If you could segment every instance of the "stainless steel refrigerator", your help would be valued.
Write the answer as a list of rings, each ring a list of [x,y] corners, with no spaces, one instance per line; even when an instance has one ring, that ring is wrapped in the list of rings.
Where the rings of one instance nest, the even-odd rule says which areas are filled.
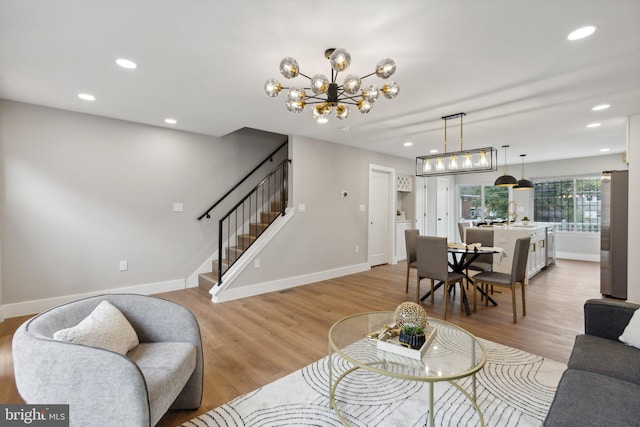
[[[628,236],[628,170],[620,171],[606,171],[602,173],[601,200],[601,269],[600,289],[603,295],[627,300],[627,258]]]

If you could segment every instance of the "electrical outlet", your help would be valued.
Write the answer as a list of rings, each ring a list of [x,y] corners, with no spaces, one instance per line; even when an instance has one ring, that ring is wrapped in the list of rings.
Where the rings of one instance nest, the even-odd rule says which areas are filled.
[[[261,259],[258,258],[254,259],[254,268],[260,268],[260,260]]]
[[[176,201],[173,205],[173,212],[183,212],[184,208],[183,203],[177,202]]]
[[[119,264],[120,271],[127,271],[128,269],[128,261],[126,260],[121,260]]]
[[[298,211],[302,213],[306,211],[306,207],[304,203],[303,205],[302,203],[298,205]]]
[[[366,207],[365,206],[364,204],[360,204],[359,207],[359,211],[361,212],[365,212]]]
[[[354,247],[355,253],[359,253],[359,245],[355,245],[355,249]]]

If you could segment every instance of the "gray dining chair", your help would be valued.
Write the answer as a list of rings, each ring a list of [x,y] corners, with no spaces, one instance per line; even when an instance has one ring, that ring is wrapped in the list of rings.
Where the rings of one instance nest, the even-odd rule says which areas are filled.
[[[457,223],[458,227],[459,235],[461,243],[462,242],[466,242],[465,234],[465,230],[471,227],[471,223],[467,221],[461,221]]]
[[[479,243],[484,247],[494,247],[494,234],[493,229],[473,227],[466,230],[466,243],[470,244],[473,243]],[[468,267],[466,272],[469,276],[469,270],[479,272],[493,271],[493,258],[494,254],[481,254]],[[475,297],[474,299],[473,311],[476,311]],[[492,294],[495,292],[492,286],[490,289]],[[485,295],[481,295],[481,301],[484,296]]]
[[[515,288],[518,283],[521,285],[522,293],[522,306],[523,316],[526,316],[525,282],[527,271],[527,262],[529,251],[530,237],[524,237],[516,240],[513,256],[511,271],[510,273],[490,272],[482,272],[474,276],[473,279],[484,287],[488,285],[507,287],[511,289],[512,297],[512,301],[513,323],[517,323],[516,306],[516,290]],[[486,305],[488,305],[488,299],[486,299]]]
[[[461,298],[464,298],[464,289],[462,285],[464,274],[449,271],[448,262],[448,255],[447,238],[443,237],[418,236],[416,245],[417,265],[417,287],[416,302],[420,304],[420,280],[427,278],[431,280],[431,302],[434,303],[434,281],[443,282],[443,319],[446,320],[448,292],[451,285],[455,286],[455,282],[460,283],[461,294]],[[461,310],[463,305],[461,300]]]
[[[417,269],[416,262],[416,240],[419,234],[419,229],[406,229],[405,232],[406,259],[407,264],[406,281],[406,293],[408,293],[409,285],[409,281],[410,269]]]
[[[484,247],[494,247],[494,234],[492,229],[488,229],[473,227],[466,229],[466,243],[470,244],[475,243],[480,243]],[[487,271],[491,271],[493,267],[493,254],[481,254],[469,265],[468,270],[484,272]]]

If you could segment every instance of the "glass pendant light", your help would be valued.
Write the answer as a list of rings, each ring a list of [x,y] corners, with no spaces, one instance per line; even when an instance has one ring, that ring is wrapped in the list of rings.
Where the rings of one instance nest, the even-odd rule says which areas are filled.
[[[513,187],[519,184],[515,177],[508,175],[508,170],[506,160],[506,152],[509,145],[503,145],[502,148],[504,148],[505,156],[505,160],[503,168],[503,175],[498,178],[494,183],[495,186],[509,187]]]
[[[521,175],[522,179],[518,180],[517,186],[513,187],[516,190],[531,189],[535,188],[531,180],[525,179],[524,170],[524,158],[527,154],[521,154],[522,164],[521,171]]]

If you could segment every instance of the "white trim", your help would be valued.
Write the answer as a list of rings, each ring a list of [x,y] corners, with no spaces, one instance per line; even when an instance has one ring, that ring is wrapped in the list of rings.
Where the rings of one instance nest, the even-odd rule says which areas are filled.
[[[262,294],[314,283],[320,281],[327,280],[351,274],[367,271],[372,268],[366,263],[362,263],[349,266],[292,277],[285,278],[243,287],[227,289],[220,295],[213,295],[212,302],[219,303]]]
[[[4,311],[4,306],[0,306],[0,323],[4,321],[5,320]]]
[[[225,273],[223,282],[221,286],[214,285],[209,292],[212,296],[212,302],[216,300],[218,293],[226,291],[245,269],[252,264],[254,259],[278,233],[294,215],[295,211],[293,208],[286,208],[284,216],[280,216],[273,221],[270,226],[261,233],[259,237],[242,255]]]
[[[372,175],[375,170],[389,175],[388,195],[389,205],[388,234],[389,238],[387,250],[387,262],[390,264],[397,264],[395,249],[395,228],[396,206],[396,193],[395,189],[396,175],[396,170],[392,168],[373,164],[369,164],[368,185],[368,209],[367,232],[368,245],[367,250],[367,261],[370,268],[371,266],[371,238],[370,238],[372,206]]]
[[[0,307],[2,314],[8,318],[39,313],[54,307],[70,302],[88,297],[105,294],[126,293],[133,293],[146,295],[185,289],[185,279],[176,279],[169,281],[152,283],[98,291],[57,297],[7,304]]]
[[[560,252],[556,251],[556,259],[566,259],[584,261],[600,262],[600,254],[573,253],[569,252]]]

